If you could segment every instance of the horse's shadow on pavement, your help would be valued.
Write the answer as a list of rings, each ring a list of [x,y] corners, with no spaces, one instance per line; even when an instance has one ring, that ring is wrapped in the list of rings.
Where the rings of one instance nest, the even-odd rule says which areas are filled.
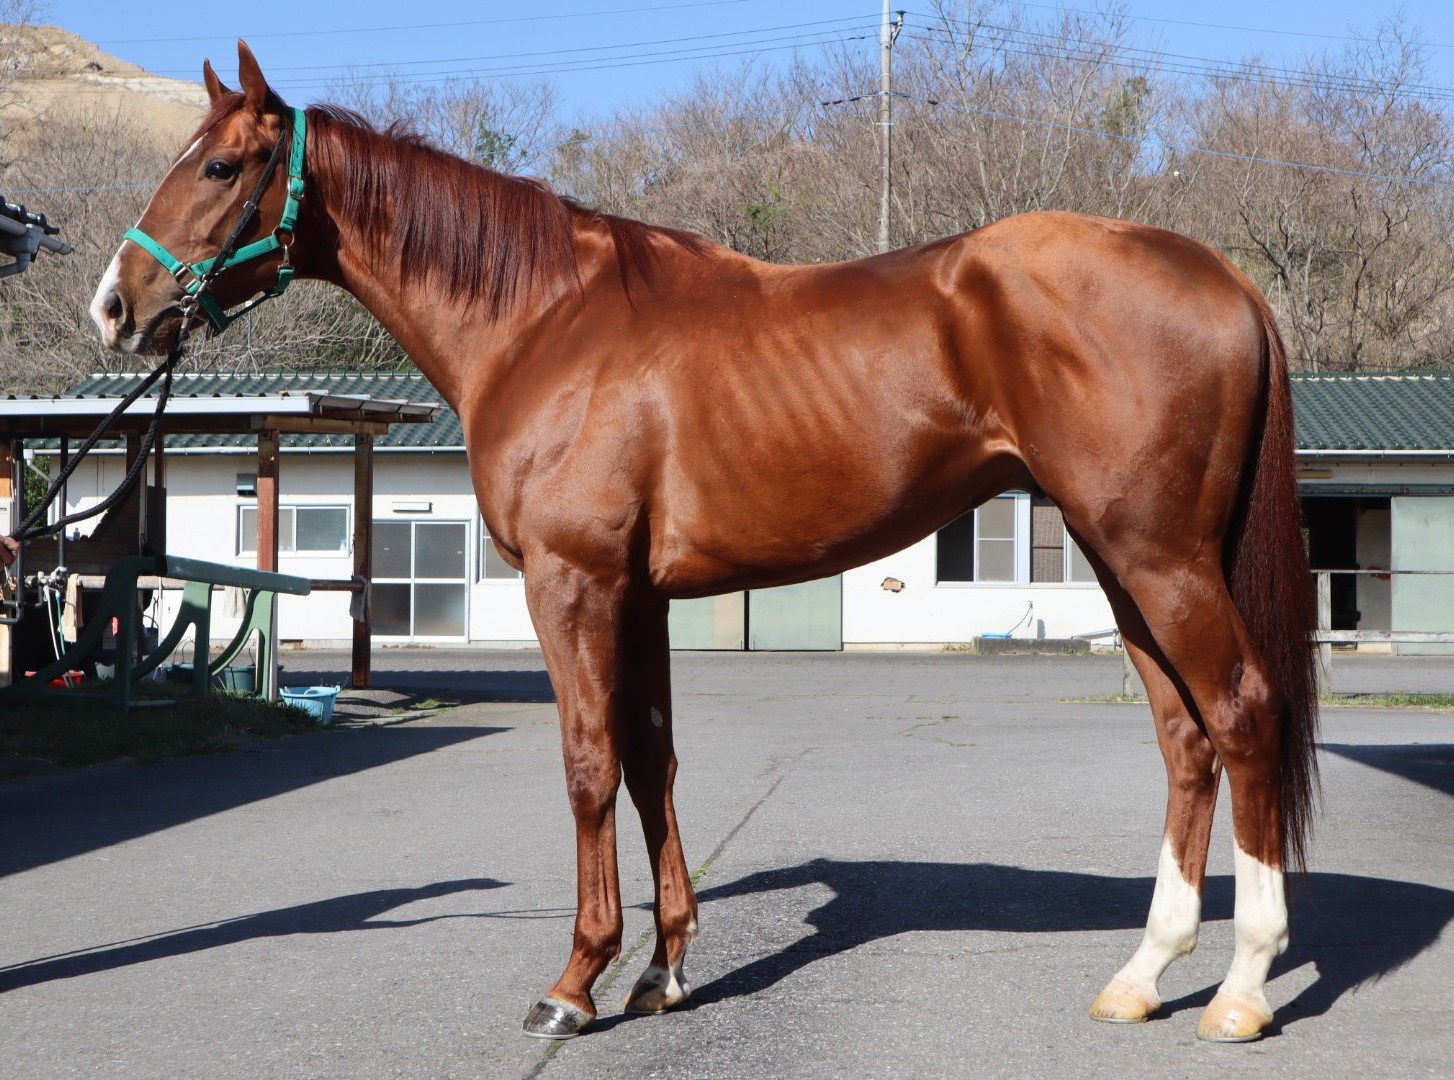
[[[982,931],[1032,934],[1140,929],[1155,881],[1149,877],[1125,878],[994,865],[816,859],[798,866],[760,872],[699,892],[702,904],[811,886],[824,886],[834,895],[804,916],[813,933],[696,989],[691,1007],[760,993],[820,959],[911,931]],[[1454,892],[1427,885],[1342,874],[1312,873],[1306,890],[1294,890],[1290,950],[1274,964],[1272,976],[1312,963],[1319,978],[1280,1012],[1273,1034],[1285,1023],[1323,1014],[1346,992],[1396,971],[1435,943],[1454,916]],[[406,928],[454,915],[389,920],[380,916],[418,901],[507,886],[507,882],[482,877],[351,894],[0,967],[0,992],[107,971],[264,938]],[[1220,876],[1207,879],[1202,913],[1205,923],[1232,918],[1234,879]],[[1206,1004],[1215,990],[1211,987],[1164,1004],[1163,1015]],[[630,1014],[598,1020],[597,1031],[625,1021]]]
[[[345,895],[93,948],[29,961],[0,968],[0,993],[56,980],[80,977],[259,939],[304,934],[325,934],[410,927],[452,917],[447,915],[392,920],[379,917],[385,913],[417,902],[471,891],[497,889],[510,884],[493,879],[483,878],[439,882],[416,888],[392,888]]]
[[[833,897],[804,916],[813,932],[777,952],[755,960],[693,991],[693,1006],[760,993],[817,960],[911,931],[982,931],[1032,934],[1138,929],[1143,926],[1155,880],[1029,869],[992,864],[961,864],[817,859],[794,867],[760,872],[699,892],[703,904],[807,886],[825,886]],[[1343,874],[1311,873],[1306,888],[1292,887],[1291,946],[1274,964],[1272,976],[1312,963],[1319,978],[1279,1013],[1279,1024],[1325,1013],[1344,993],[1394,972],[1434,944],[1454,916],[1454,892],[1427,885]],[[1203,922],[1231,919],[1235,884],[1231,876],[1208,877],[1204,894]],[[1212,987],[1164,1004],[1162,1015],[1207,1004],[1216,989]]]

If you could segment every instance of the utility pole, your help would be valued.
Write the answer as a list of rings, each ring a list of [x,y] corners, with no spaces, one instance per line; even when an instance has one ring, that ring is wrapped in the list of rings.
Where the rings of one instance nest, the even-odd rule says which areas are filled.
[[[890,219],[892,159],[892,52],[894,44],[904,22],[905,11],[896,12],[896,18],[891,21],[890,0],[883,0],[880,42],[881,48],[881,62],[879,104],[879,126],[882,132],[880,161],[881,169],[880,214],[879,218],[878,249],[880,253],[888,251],[890,247],[889,224]]]

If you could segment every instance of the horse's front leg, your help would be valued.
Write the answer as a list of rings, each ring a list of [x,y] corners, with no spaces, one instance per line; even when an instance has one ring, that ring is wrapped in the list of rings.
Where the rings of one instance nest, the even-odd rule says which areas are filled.
[[[616,856],[615,807],[621,772],[618,740],[624,695],[621,687],[624,581],[589,574],[555,560],[531,561],[526,587],[530,608],[557,700],[568,794],[575,822],[578,884],[578,905],[571,956],[565,970],[546,996],[529,1010],[523,1027],[526,1035],[562,1040],[579,1034],[597,1014],[590,988],[619,953],[623,926]]]
[[[628,614],[626,668],[623,673],[628,689],[619,744],[626,785],[640,816],[655,886],[656,947],[651,961],[626,998],[625,1008],[631,1012],[659,1013],[684,1003],[691,993],[683,969],[686,949],[697,934],[697,905],[678,830],[672,792],[677,763],[673,748],[667,601],[654,599],[632,606]]]

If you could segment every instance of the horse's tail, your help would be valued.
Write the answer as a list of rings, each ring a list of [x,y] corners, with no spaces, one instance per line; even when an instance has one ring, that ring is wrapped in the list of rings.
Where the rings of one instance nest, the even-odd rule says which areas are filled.
[[[1241,510],[1231,536],[1228,578],[1232,599],[1282,698],[1280,793],[1284,865],[1302,871],[1319,790],[1317,760],[1316,598],[1302,535],[1296,472],[1293,411],[1285,348],[1266,300],[1253,288],[1252,294],[1261,309],[1265,343],[1264,417],[1260,439],[1249,455],[1250,477],[1245,484]]]

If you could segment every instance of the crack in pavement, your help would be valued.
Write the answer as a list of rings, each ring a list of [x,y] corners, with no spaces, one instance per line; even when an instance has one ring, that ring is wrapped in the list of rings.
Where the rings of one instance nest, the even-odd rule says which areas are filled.
[[[785,771],[774,779],[766,790],[747,810],[736,824],[689,877],[694,889],[715,863],[752,819],[756,813],[773,795],[786,777]],[[595,991],[601,993],[608,991],[621,974],[655,937],[655,926],[645,930],[629,948],[624,950],[608,970]],[[565,1043],[573,1040],[563,1040],[550,1043],[544,1050],[540,1060],[521,1080],[537,1080]],[[795,761],[810,753],[813,748],[805,748],[793,757]],[[780,764],[774,761],[767,770],[769,774],[778,769]]]

